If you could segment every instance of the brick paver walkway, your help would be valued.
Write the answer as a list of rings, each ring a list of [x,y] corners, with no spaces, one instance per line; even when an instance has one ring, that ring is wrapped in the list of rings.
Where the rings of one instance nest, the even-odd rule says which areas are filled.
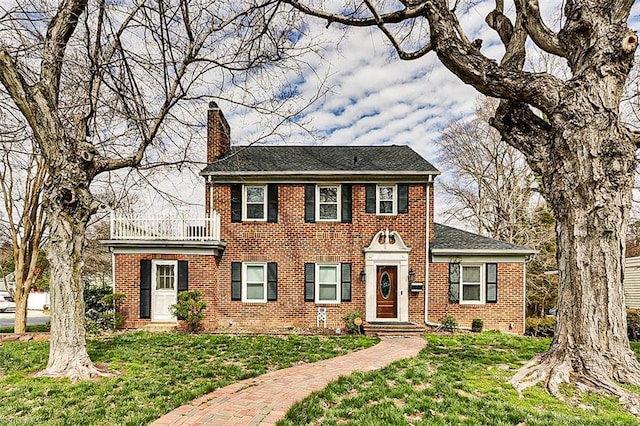
[[[370,348],[334,358],[275,371],[250,379],[245,380],[216,390],[174,410],[151,424],[157,426],[176,425],[273,425],[284,416],[288,408],[314,391],[322,389],[330,382],[335,380],[340,376],[348,375],[355,371],[368,371],[381,368],[397,360],[414,356],[427,344],[422,337],[382,337],[380,343]]]

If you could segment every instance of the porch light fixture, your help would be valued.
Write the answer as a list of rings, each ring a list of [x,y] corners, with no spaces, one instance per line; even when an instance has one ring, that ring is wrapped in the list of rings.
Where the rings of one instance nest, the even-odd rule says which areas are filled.
[[[408,280],[409,284],[413,283],[415,275],[415,273],[411,268],[408,273]]]
[[[360,279],[361,283],[365,283],[366,281],[366,274],[364,270],[361,270],[360,275]]]

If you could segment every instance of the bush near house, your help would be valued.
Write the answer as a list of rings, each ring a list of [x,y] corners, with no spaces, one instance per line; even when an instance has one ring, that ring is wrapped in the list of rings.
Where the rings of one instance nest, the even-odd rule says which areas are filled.
[[[471,328],[472,332],[482,332],[484,323],[483,323],[482,319],[476,318],[477,319],[473,319],[472,322]]]
[[[356,311],[342,317],[345,324],[346,331],[350,334],[356,334],[354,333],[362,334],[363,332],[362,324],[358,325],[355,324],[355,319],[358,318],[362,319],[363,315],[360,311]]]
[[[445,315],[439,319],[440,325],[439,329],[443,331],[449,332],[453,332],[457,330],[458,328],[458,324],[455,319],[452,315]]]
[[[170,306],[170,311],[178,320],[183,321],[183,325],[187,332],[199,332],[202,328],[202,322],[205,316],[204,311],[208,305],[202,300],[203,292],[199,290],[192,290],[190,291],[183,291],[178,293],[177,303]]]

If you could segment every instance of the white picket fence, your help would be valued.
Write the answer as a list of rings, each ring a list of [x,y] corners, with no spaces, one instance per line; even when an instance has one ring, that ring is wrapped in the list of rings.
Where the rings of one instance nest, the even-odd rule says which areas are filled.
[[[116,240],[160,240],[183,241],[220,241],[220,215],[215,211],[210,218],[156,217],[116,217],[113,212],[111,216],[111,239]]]

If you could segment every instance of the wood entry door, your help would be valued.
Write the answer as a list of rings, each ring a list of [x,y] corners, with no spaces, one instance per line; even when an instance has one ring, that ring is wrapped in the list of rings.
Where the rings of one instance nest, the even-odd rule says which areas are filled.
[[[376,281],[377,285],[376,296],[376,318],[397,318],[397,266],[377,266]]]

